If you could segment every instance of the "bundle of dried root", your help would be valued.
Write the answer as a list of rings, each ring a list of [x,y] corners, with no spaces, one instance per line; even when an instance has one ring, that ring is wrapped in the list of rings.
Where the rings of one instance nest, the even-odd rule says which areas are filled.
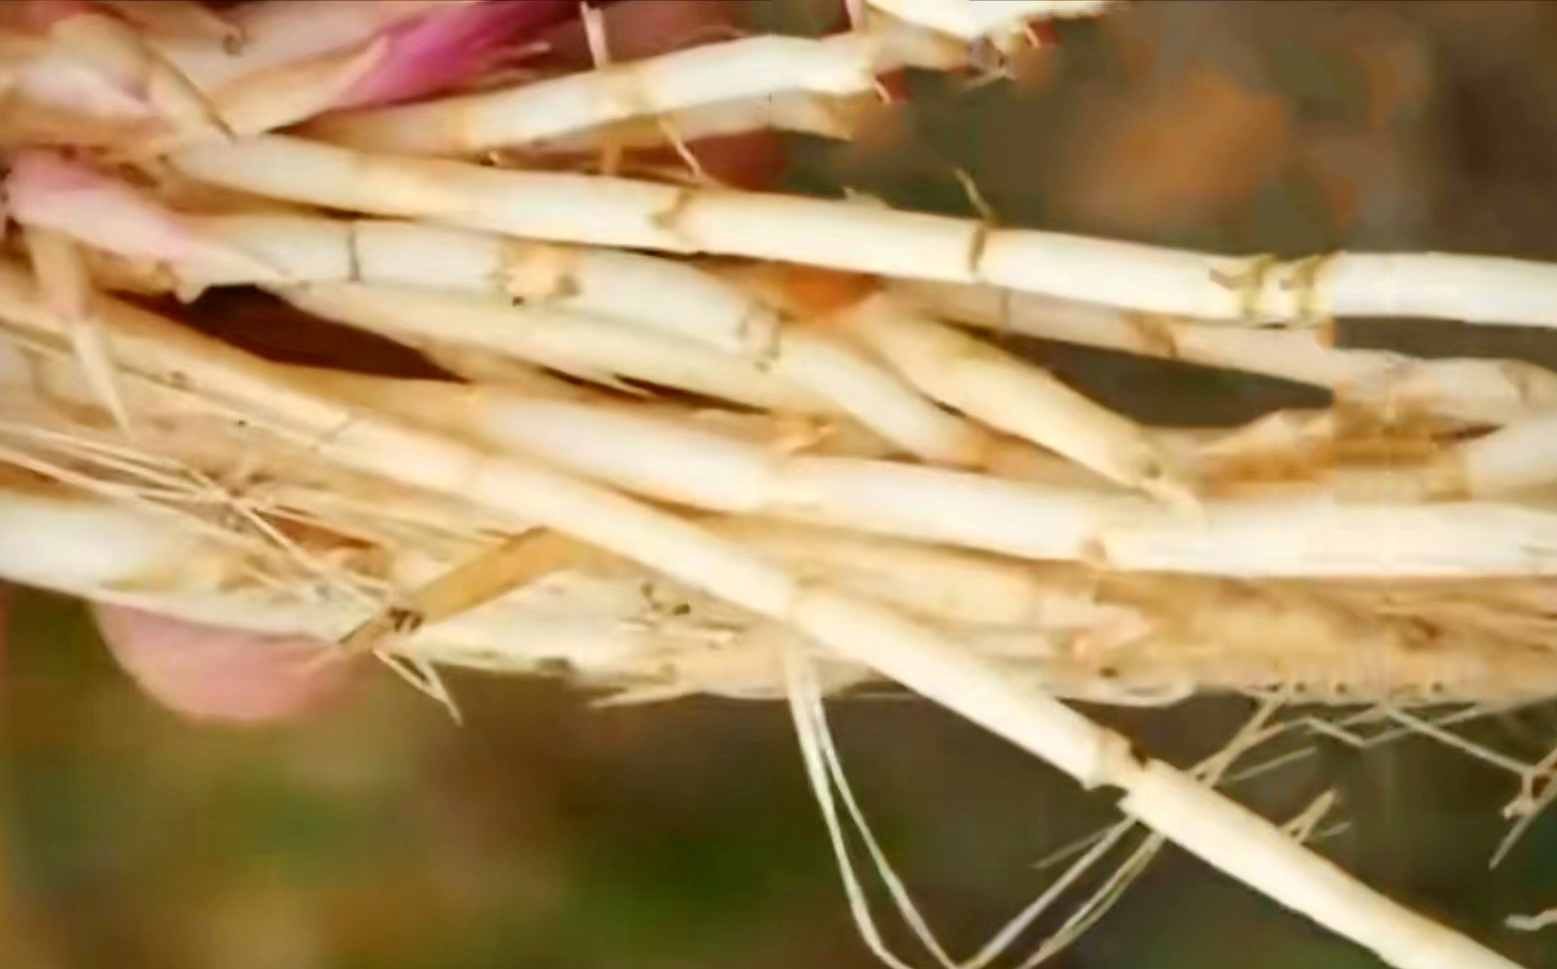
[[[955,69],[1019,45],[1032,17],[1100,12],[1095,0],[874,0],[853,6],[855,29],[826,38],[745,37],[592,71],[513,79],[509,55],[535,25],[578,12],[562,1],[309,4],[305,32],[290,18],[305,5],[256,1],[220,14],[195,4],[20,4],[0,43],[10,113],[4,129],[10,238],[0,278],[0,577],[187,618],[318,637],[391,658],[431,689],[439,666],[568,675],[623,702],[700,693],[791,699],[818,785],[838,783],[816,697],[879,678],[898,682],[1024,746],[1085,785],[1120,788],[1126,815],[1400,967],[1494,967],[1511,963],[1375,894],[1191,774],[1150,758],[1060,700],[1166,704],[1202,691],[1351,704],[1529,701],[1557,693],[1557,435],[1550,434],[1557,375],[1518,361],[1429,360],[1331,346],[1325,323],[1355,313],[1552,326],[1557,268],[1476,256],[1341,254],[1282,264],[1065,236],[823,199],[732,190],[689,179],[633,178],[535,163],[547,151],[622,151],[788,120],[833,135],[886,69]],[[1146,426],[1112,411],[978,333],[992,328],[1295,380],[1333,392],[1336,406],[1214,431]],[[301,313],[406,345],[439,367],[442,378],[405,379],[265,361],[179,321],[179,302],[223,286],[260,289]]]

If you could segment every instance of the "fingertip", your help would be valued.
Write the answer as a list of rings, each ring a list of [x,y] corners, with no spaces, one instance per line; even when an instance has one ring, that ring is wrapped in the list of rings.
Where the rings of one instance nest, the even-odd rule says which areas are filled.
[[[128,608],[102,605],[93,607],[103,639],[120,666],[149,696],[180,715],[195,721],[235,725],[261,725],[292,721],[309,715],[346,690],[356,678],[361,663],[336,661],[326,655],[330,645],[305,638],[257,634],[197,624]]]

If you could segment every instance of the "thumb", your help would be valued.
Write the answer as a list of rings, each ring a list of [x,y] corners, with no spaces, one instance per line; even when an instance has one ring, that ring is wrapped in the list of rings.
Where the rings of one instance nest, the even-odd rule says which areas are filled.
[[[282,722],[305,716],[349,687],[361,668],[361,661],[343,661],[327,655],[329,645],[304,638],[257,634],[201,625],[123,607],[93,606],[102,637],[118,663],[145,692],[171,710],[193,720],[239,724],[260,724]]]

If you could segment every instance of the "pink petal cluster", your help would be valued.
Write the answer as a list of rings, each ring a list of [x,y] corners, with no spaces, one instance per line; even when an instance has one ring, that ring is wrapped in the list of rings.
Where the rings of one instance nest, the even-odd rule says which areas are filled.
[[[473,3],[451,3],[410,20],[394,24],[380,35],[388,44],[378,66],[361,79],[333,105],[337,108],[352,108],[403,101],[445,91],[497,65],[508,51],[546,28],[576,16],[579,0],[481,0]]]

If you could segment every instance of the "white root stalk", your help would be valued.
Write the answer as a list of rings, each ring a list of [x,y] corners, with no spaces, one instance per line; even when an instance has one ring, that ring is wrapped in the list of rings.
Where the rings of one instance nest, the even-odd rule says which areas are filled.
[[[788,93],[753,99],[721,101],[653,117],[637,118],[604,127],[537,141],[513,152],[516,157],[597,153],[608,146],[620,151],[640,150],[771,129],[839,140],[848,138],[856,131],[861,115],[881,102],[875,93],[853,97],[839,97],[802,93]]]
[[[1350,406],[1362,407],[1385,417],[1425,414],[1477,424],[1502,424],[1557,405],[1557,374],[1525,361],[1477,359],[1418,359],[1390,351],[1335,348],[1311,332],[1232,328],[1193,320],[1141,314],[1095,303],[1083,303],[985,286],[901,281],[892,284],[891,291],[934,315],[973,326],[1142,355],[1266,375],[1329,389]]]
[[[1485,436],[1459,444],[1420,472],[1424,487],[1433,495],[1442,498],[1475,498],[1511,496],[1557,483],[1557,411],[1548,411],[1505,426]]]
[[[164,573],[175,563],[181,563],[186,587],[197,584],[186,578],[199,571],[191,563],[199,559],[200,539],[183,530],[170,527],[168,521],[144,512],[134,512],[122,506],[83,499],[68,500],[43,494],[31,494],[8,487],[0,504],[0,522],[7,540],[0,544],[0,574],[10,580],[68,592],[94,592],[120,585],[131,586],[137,577]]]
[[[416,224],[387,222],[358,222],[352,227],[356,264],[361,280],[493,293],[514,300],[634,322],[647,328],[707,345],[719,351],[754,358],[764,358],[777,339],[780,322],[777,315],[757,305],[739,290],[691,265],[656,257],[607,249],[560,246]]]
[[[1319,487],[1268,497],[1206,501],[1192,517],[1134,497],[1079,487],[1047,486],[919,465],[828,455],[791,454],[624,409],[519,397],[496,389],[331,377],[332,392],[349,394],[360,404],[460,433],[656,499],[729,514],[766,516],[995,552],[1031,559],[1092,562],[1119,569],[1252,577],[1418,578],[1557,574],[1557,514],[1537,508],[1474,502],[1403,506],[1392,500],[1348,502]]]
[[[862,424],[915,455],[932,463],[965,467],[983,467],[1000,460],[1012,450],[982,428],[935,406],[904,381],[857,353],[843,341],[798,325],[783,330],[767,364],[770,372],[831,401]]]
[[[516,307],[427,290],[343,284],[278,289],[279,294],[307,312],[404,339],[458,343],[497,351],[586,379],[609,382],[616,377],[632,378],[756,406],[803,414],[846,414],[910,452],[935,462],[963,466],[980,466],[996,451],[989,433],[936,407],[899,379],[835,339],[794,326],[781,332],[777,318],[735,289],[692,268],[650,258],[592,250],[539,253],[518,284],[539,298],[538,305]],[[732,340],[748,343],[755,334],[766,334],[770,344],[728,354],[704,348],[670,332],[663,336],[593,315],[548,308],[548,304],[595,310],[668,331],[679,328],[668,315],[684,304],[690,313],[679,320],[714,324]],[[441,357],[459,372],[458,363]]]
[[[734,353],[762,356],[776,340],[779,319],[735,286],[697,268],[670,260],[614,250],[529,242],[487,233],[390,220],[340,220],[308,215],[280,214],[197,215],[175,211],[143,197],[136,199],[138,210],[156,215],[161,223],[185,225],[184,236],[212,242],[212,252],[189,247],[180,252],[164,246],[155,252],[170,278],[165,283],[187,296],[213,286],[251,284],[361,283],[384,286],[409,286],[549,304],[556,308],[624,319]],[[95,231],[88,234],[84,209],[53,207],[53,221],[73,226],[84,243],[117,253],[136,254],[145,249],[144,228],[128,221],[91,223]],[[253,254],[243,262],[228,257],[229,252]]]
[[[558,401],[427,382],[386,381],[317,371],[300,372],[327,391],[473,440],[489,440],[619,483],[651,497],[731,513],[756,513],[1041,558],[1092,561],[1100,557],[1126,565],[1155,566],[1162,560],[1136,560],[1130,544],[1146,542],[1145,555],[1166,556],[1169,569],[1213,574],[1356,574],[1357,576],[1541,573],[1545,568],[1537,544],[1483,554],[1469,551],[1508,548],[1540,532],[1545,512],[1490,505],[1439,507],[1421,516],[1375,496],[1369,504],[1330,506],[1310,489],[1260,502],[1216,502],[1211,507],[1232,548],[1260,541],[1261,530],[1286,535],[1285,543],[1266,559],[1251,553],[1230,554],[1215,534],[1199,541],[1192,522],[1160,530],[1135,502],[1057,478],[1056,484],[1018,483],[886,462],[814,455],[796,458],[782,445],[782,430],[763,421],[762,426],[657,415],[656,408],[599,405],[554,406]],[[217,439],[209,445],[220,450],[188,451],[200,438],[158,444],[175,452],[218,463],[240,461]],[[1306,545],[1281,527],[1289,521],[1317,523],[1330,530],[1314,534]],[[867,442],[827,441],[830,454],[872,454]],[[50,391],[90,405],[88,392],[49,378]],[[162,402],[136,397],[135,411],[148,417],[162,412]],[[1390,547],[1402,534],[1415,534],[1409,548]],[[531,387],[525,392],[558,397],[549,385]],[[1525,521],[1499,521],[1507,511],[1530,516]],[[1469,510],[1470,516],[1456,526],[1456,511]]]
[[[1557,499],[1529,412],[1557,390],[1557,376],[1490,361],[1417,362],[1386,354],[1302,356],[1289,365],[1342,398],[1329,424],[1202,445],[1186,435],[1148,433],[928,315],[902,322],[890,296],[800,326],[696,269],[637,253],[715,254],[1121,304],[1125,313],[1175,313],[1168,325],[1133,324],[1160,344],[1225,332],[1269,339],[1201,341],[1233,361],[1309,341],[1332,314],[1407,309],[1458,318],[1472,299],[1494,320],[1557,326],[1557,268],[1450,256],[1331,256],[1293,262],[1181,252],[814,200],[340,152],[293,138],[255,137],[227,146],[211,135],[251,135],[312,115],[361,78],[388,45],[331,39],[299,61],[295,42],[264,88],[246,66],[220,107],[168,57],[127,53],[88,31],[75,52],[98,50],[128,96],[101,117],[76,118],[18,97],[8,142],[25,145],[38,131],[72,147],[170,151],[178,177],[209,184],[247,214],[265,210],[249,191],[308,206],[441,223],[437,255],[419,247],[419,225],[229,220],[202,238],[204,216],[164,220],[160,253],[121,246],[85,271],[77,247],[27,221],[38,284],[0,263],[0,392],[15,406],[0,416],[0,536],[20,516],[21,549],[0,549],[0,567],[66,591],[208,621],[336,637],[383,654],[386,644],[432,676],[433,663],[543,671],[560,662],[630,701],[688,693],[771,696],[785,661],[817,650],[830,683],[793,694],[820,726],[820,691],[881,675],[928,696],[1090,784],[1120,789],[1125,810],[1224,870],[1405,969],[1510,968],[1512,963],[1368,890],[1267,823],[1060,703],[1059,696],[1123,703],[1168,703],[1201,690],[1249,690],[1333,702],[1442,700],[1444,683],[1473,697],[1548,695],[1557,681],[1547,586],[1557,571]],[[240,277],[397,337],[458,373],[507,387],[401,382],[272,365],[135,309],[91,297],[88,279],[181,296]],[[681,149],[689,131],[734,130],[781,115],[738,84],[731,102],[652,72],[671,58],[561,80],[528,152],[615,139],[622,123]],[[1036,37],[1022,17],[1095,11],[1104,0],[1013,0],[1001,8],[957,0],[875,0],[882,26],[954,64]],[[896,51],[850,73],[809,75],[790,90],[806,124],[845,126],[880,69],[921,55]],[[1384,445],[1442,449],[1447,427],[1508,423],[1507,432],[1388,468],[1358,435],[1379,422]],[[533,88],[321,120],[314,132],[471,103],[548,104]],[[110,369],[103,343],[69,367],[87,320],[112,339],[126,399],[89,392]],[[628,384],[634,379],[779,413],[699,412]],[[1204,505],[1193,519],[1082,474],[1182,499],[1190,490],[1167,467],[1186,468]],[[205,54],[239,41],[186,20],[155,33]],[[25,553],[56,538],[120,542],[119,558]],[[443,138],[437,155],[467,136],[463,117],[390,136]],[[541,365],[642,396],[638,405],[537,372]],[[384,243],[376,258],[410,279],[364,273],[364,232]],[[224,267],[205,246],[229,228],[247,237]],[[809,767],[825,760],[840,787],[836,754],[802,729]],[[114,434],[104,411],[149,424],[133,442]],[[102,500],[39,508],[79,488]],[[1324,454],[1346,465],[1310,484]],[[1048,561],[1003,561],[945,544]],[[55,228],[94,246],[82,221]],[[709,522],[697,509],[757,516]],[[595,52],[600,13],[583,11]],[[867,44],[866,32],[812,46]],[[1488,303],[1477,289],[1514,281]],[[427,3],[367,5],[422,13]],[[172,118],[165,138],[146,108]]]
[[[415,155],[470,155],[489,150],[521,147],[637,118],[671,114],[718,102],[747,101],[798,93],[835,97],[869,94],[878,89],[876,75],[908,65],[941,71],[965,63],[967,46],[900,27],[876,32],[852,32],[822,39],[766,35],[716,43],[501,90],[428,101],[408,106],[339,113],[313,122],[305,129],[310,136],[363,149]]]
[[[338,284],[278,288],[276,293],[304,311],[349,325],[379,332],[412,344],[423,341],[464,345],[496,352],[584,379],[615,387],[620,377],[724,399],[760,409],[809,414],[835,413],[834,407],[814,395],[762,371],[754,364],[688,340],[654,332],[608,318],[539,307],[517,307],[429,290]]]
[[[265,266],[245,268],[194,258],[169,262],[168,269],[184,291],[237,284],[344,283],[428,288],[515,301],[543,303],[554,308],[628,320],[653,329],[706,344],[725,352],[761,357],[777,339],[778,315],[760,306],[738,288],[696,267],[672,260],[616,250],[530,242],[487,233],[393,220],[340,220],[304,215],[185,216],[199,234],[260,257]]]
[[[549,172],[505,171],[441,160],[367,154],[288,136],[268,135],[230,146],[204,145],[171,154],[169,162],[187,177],[263,196],[378,215],[424,219],[529,238],[691,254],[702,252],[742,255],[905,276],[932,275],[966,282],[968,258],[985,231],[974,222],[782,195],[696,189],[618,178]]]
[[[561,557],[544,551],[554,533],[530,533],[495,547],[496,537],[523,527],[488,528],[491,513],[449,498],[446,509],[432,509],[430,497],[334,470],[331,491],[269,488],[247,494],[273,517],[321,510],[334,533],[351,537],[331,496],[379,494],[400,513],[427,503],[430,521],[448,521],[453,543],[384,536],[381,521],[364,534],[394,556],[360,555],[348,561],[374,601],[345,597],[313,581],[255,584],[248,563],[276,559],[276,550],[214,541],[165,509],[0,486],[0,521],[19,542],[0,551],[0,575],[92,599],[264,632],[347,639],[388,622],[396,637],[383,648],[433,662],[520,673],[563,662],[588,685],[621,688],[617,703],[704,693],[770,699],[781,690],[768,645],[774,627],[694,593],[562,540]],[[798,580],[881,601],[933,623],[973,652],[1002,664],[1005,677],[1072,698],[1116,704],[1165,704],[1199,691],[1279,691],[1299,701],[1405,703],[1510,702],[1548,695],[1557,677],[1557,655],[1498,636],[1499,622],[1449,643],[1421,639],[1422,621],[1442,621],[1433,604],[1448,602],[1439,586],[1392,586],[1391,616],[1359,626],[1355,605],[1292,588],[1254,597],[1244,585],[1150,576],[1099,579],[1083,570],[998,560],[926,546],[750,520],[708,520],[711,532],[781,561]],[[866,677],[868,671],[833,658],[831,688],[842,689]],[[110,537],[112,545],[81,544],[87,534]],[[524,585],[498,587],[517,567]],[[387,612],[371,613],[381,596]],[[1513,608],[1540,611],[1533,601]]]
[[[1011,661],[1010,676],[1031,678],[1063,696],[1122,704],[1176,702],[1196,692],[1279,692],[1298,702],[1443,702],[1460,689],[1485,699],[1544,696],[1557,675],[1557,657],[1540,648],[1521,648],[1509,642],[1422,642],[1413,612],[1365,624],[1323,597],[1322,587],[1285,588],[1252,597],[1246,585],[1193,578],[1137,575],[1099,577],[1079,568],[1034,565],[924,545],[749,519],[708,521],[707,528],[784,562],[796,575],[885,603],[939,625],[976,651]],[[1412,591],[1397,583],[1397,609],[1437,592],[1431,584]]]
[[[1144,513],[1144,502],[1085,490],[1044,489],[976,475],[884,461],[790,455],[770,447],[618,407],[576,406],[560,401],[528,399],[493,388],[381,381],[331,376],[327,387],[363,406],[427,422],[437,428],[537,458],[655,499],[728,514],[758,514],[987,549],[1044,559],[1081,559],[1090,549],[1088,541],[1100,520]]]
[[[676,252],[746,256],[898,277],[991,285],[1142,311],[1233,322],[1313,322],[1335,316],[1416,316],[1533,326],[1557,325],[1557,267],[1512,259],[1434,254],[1339,254],[1282,264],[1263,256],[1230,257],[1033,230],[991,228],[977,221],[782,195],[691,188],[619,178],[548,172],[498,171],[451,161],[368,154],[284,136],[266,136],[231,145],[204,145],[170,155],[171,164],[190,177],[271,197],[380,215],[421,218],[531,238]]]
[[[1102,13],[1107,6],[1118,0],[1001,0],[997,3],[975,2],[968,0],[864,0],[868,6],[906,22],[914,23],[970,41],[1019,27],[1023,22],[1039,18],[1078,17],[1092,16]]]
[[[1077,392],[1048,373],[935,320],[917,314],[881,293],[838,313],[831,321],[862,341],[929,396],[991,426],[1060,453],[1114,481],[1183,506],[1194,502],[1183,473],[1175,468],[1167,451],[1143,428]]]
[[[190,532],[177,517],[69,493],[0,486],[0,522],[17,541],[0,550],[0,578],[192,621],[270,634],[307,636],[352,648],[389,618],[394,639],[381,645],[396,654],[443,664],[505,672],[535,672],[561,665],[588,687],[616,689],[612,702],[638,702],[701,693],[758,699],[780,696],[782,687],[770,649],[776,634],[787,642],[799,639],[770,622],[708,602],[632,568],[588,561],[525,562],[539,573],[524,585],[495,592],[484,580],[471,589],[453,566],[469,549],[429,557],[421,549],[389,559],[375,583],[416,591],[386,595],[386,612],[375,613],[371,603],[255,584],[232,547]],[[857,560],[832,568],[834,540],[821,553],[777,543],[792,555],[807,582],[840,581],[845,587],[908,595],[914,574],[881,573],[880,554],[843,555]],[[1068,688],[1080,697],[1130,702],[1131,692],[1111,687],[1045,650],[1042,631],[1022,630],[1024,674]],[[849,688],[873,675],[863,666],[826,655],[829,692]],[[1056,607],[1034,603],[1033,619],[1057,610],[1077,623],[1085,617],[1059,593]],[[948,574],[932,550],[908,548],[938,575]],[[1093,610],[1106,621],[1124,610],[1101,607]],[[995,640],[992,651],[1011,655],[1011,644]],[[401,623],[408,603],[418,621]],[[968,630],[969,647],[980,648],[976,631]],[[464,609],[473,591],[482,602]],[[504,546],[475,546],[493,553]],[[532,540],[523,534],[514,547]]]
[[[909,452],[936,463],[978,467],[990,458],[993,445],[989,433],[934,406],[902,380],[823,332],[783,326],[779,316],[732,283],[690,265],[633,253],[525,242],[490,234],[394,221],[345,222],[306,216],[221,216],[191,220],[192,230],[230,250],[252,253],[275,271],[187,260],[170,267],[185,295],[210,285],[287,280],[292,283],[357,281],[396,288],[306,286],[279,290],[302,308],[336,320],[388,331],[395,337],[472,343],[596,380],[601,369],[745,403],[776,400],[786,410],[816,411],[819,399],[848,414]],[[625,332],[603,320],[585,325],[577,314],[626,321],[668,334],[669,342],[644,334],[623,336],[630,344],[619,353],[610,337]],[[460,291],[524,301],[531,306],[517,310],[458,297]],[[586,348],[583,355],[558,349],[571,331],[587,325],[603,332],[583,331],[568,346]],[[708,352],[682,346],[687,339],[732,356],[716,363]],[[688,361],[676,367],[655,366],[677,348]],[[547,325],[533,316],[560,310],[562,322]],[[789,386],[779,396],[764,391],[778,382]],[[405,286],[448,292],[409,292]]]
[[[0,523],[11,540],[0,551],[0,575],[10,580],[198,622],[263,633],[337,640],[373,615],[373,604],[280,592],[247,582],[230,549],[193,535],[168,516],[76,496],[0,487]],[[393,646],[398,654],[487,669],[534,671],[560,661],[587,682],[627,683],[666,652],[698,653],[717,641],[705,633],[644,622],[639,582],[601,581],[577,574],[560,582],[543,580],[500,600],[406,633]],[[406,554],[395,561],[387,580],[408,587],[442,574],[454,561]]]
[[[572,382],[560,376],[555,376],[536,366],[508,357],[496,356],[482,349],[463,344],[416,341],[416,350],[436,365],[468,382],[498,385],[522,394],[559,399],[590,399],[605,395],[603,391],[593,386]]]
[[[139,411],[142,433],[131,450],[109,432],[86,428],[49,410],[29,408],[0,424],[5,461],[141,510],[167,506],[190,512],[209,508],[220,520],[222,510],[264,509],[278,519],[306,524],[317,534],[337,536],[349,550],[368,542],[379,547],[433,554],[458,554],[479,543],[526,529],[528,523],[466,503],[314,461],[306,448],[286,445],[265,434],[253,434],[243,447],[233,444],[234,431],[244,429],[242,418],[194,405],[198,402],[129,374],[129,399],[152,412]],[[260,562],[275,559],[283,578],[295,577],[296,555],[267,535],[256,545],[253,517],[240,513],[237,528],[214,529],[227,545]],[[7,388],[11,396],[26,398],[27,389]]]
[[[1197,494],[1208,497],[1257,496],[1269,498],[1285,492],[1301,495],[1319,485],[1342,501],[1407,503],[1473,497],[1457,487],[1458,475],[1443,473],[1442,464],[1450,445],[1428,436],[1349,436],[1336,420],[1325,417],[1294,422],[1290,413],[1279,412],[1220,439],[1207,440],[1195,433],[1167,437],[1186,466],[1194,469]],[[1521,503],[1538,505],[1527,494]]]
[[[1163,433],[1162,439],[1184,466],[1194,469],[1198,492],[1213,491],[1231,481],[1278,478],[1301,480],[1334,469],[1343,429],[1333,410],[1317,412],[1278,411],[1231,430],[1195,430]]]
[[[105,302],[100,311],[124,349],[128,367],[246,409],[315,442],[322,458],[410,485],[490,505],[654,568],[738,606],[774,619],[946,706],[1049,761],[1082,783],[1120,788],[1130,811],[1150,824],[1160,822],[1181,845],[1404,969],[1510,969],[1513,963],[1366,888],[1338,868],[1279,834],[1279,829],[1159,761],[1138,760],[1124,738],[1100,727],[1044,692],[1011,685],[994,665],[969,655],[953,641],[881,607],[800,582],[783,569],[697,527],[601,488],[482,452],[292,386],[261,362],[139,311]],[[62,329],[42,308],[31,285],[12,269],[0,273],[0,318],[60,340]]]
[[[1139,619],[1133,611],[1101,604],[1085,589],[1085,581],[1073,584],[1059,581],[1041,566],[968,553],[948,548],[755,519],[728,518],[708,520],[704,525],[717,534],[784,561],[802,579],[812,579],[889,604],[932,621],[992,627],[1040,627],[1048,630],[1081,629],[1110,623],[1133,624]]]

